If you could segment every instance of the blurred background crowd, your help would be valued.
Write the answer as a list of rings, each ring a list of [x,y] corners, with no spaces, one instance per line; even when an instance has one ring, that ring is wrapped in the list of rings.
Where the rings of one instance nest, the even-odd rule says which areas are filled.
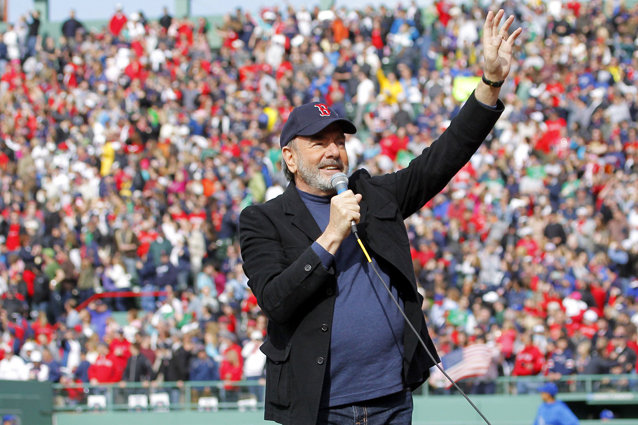
[[[231,398],[236,380],[262,380],[265,358],[258,349],[268,324],[247,284],[238,247],[237,216],[244,206],[274,198],[287,185],[282,170],[278,134],[293,107],[315,99],[326,103],[354,121],[360,130],[346,140],[351,166],[382,174],[404,167],[443,131],[481,75],[478,47],[485,13],[492,2],[429,2],[425,7],[414,2],[401,7],[266,8],[254,15],[238,8],[215,27],[202,18],[147,17],[119,6],[103,30],[87,30],[71,11],[58,40],[40,33],[37,12],[9,26],[0,38],[0,327],[0,379],[95,383],[222,380]],[[471,392],[493,393],[495,377],[541,375],[553,379],[572,374],[636,374],[638,341],[638,139],[637,135],[638,9],[617,1],[497,1],[524,28],[517,65],[501,91],[506,109],[492,134],[464,169],[424,209],[406,221],[425,314],[440,355],[480,341],[493,347],[494,359],[488,374],[465,382]],[[211,32],[222,38],[220,49],[210,49]],[[69,389],[68,399],[81,396]]]

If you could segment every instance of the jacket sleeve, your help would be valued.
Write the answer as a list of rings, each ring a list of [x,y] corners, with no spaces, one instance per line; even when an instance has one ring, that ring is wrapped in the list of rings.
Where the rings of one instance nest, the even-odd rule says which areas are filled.
[[[392,193],[396,198],[403,217],[407,217],[417,211],[445,187],[456,174],[470,159],[490,132],[505,107],[500,100],[495,108],[491,108],[478,102],[473,92],[457,115],[453,118],[449,126],[431,146],[427,148],[404,169],[397,172],[373,178],[374,183]]]
[[[282,232],[289,232],[291,229],[279,228],[263,210],[257,206],[250,206],[243,210],[240,217],[240,241],[244,270],[249,280],[249,285],[253,291],[260,306],[269,319],[278,324],[284,324],[303,308],[304,304],[318,293],[320,289],[325,287],[328,280],[335,275],[332,269],[326,270],[322,264],[320,259],[309,244],[305,247],[303,241],[296,246],[290,245],[283,240],[297,240],[292,237],[282,239]]]

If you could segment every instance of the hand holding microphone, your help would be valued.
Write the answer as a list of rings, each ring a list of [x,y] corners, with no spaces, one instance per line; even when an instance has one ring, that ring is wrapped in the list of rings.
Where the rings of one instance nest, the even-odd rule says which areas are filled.
[[[358,222],[359,216],[359,203],[361,199],[361,195],[359,194],[356,195],[348,190],[348,177],[343,173],[336,173],[331,179],[331,185],[336,191],[338,195],[350,192],[345,195],[346,199],[352,201],[353,198],[356,202],[356,211],[357,215],[356,219]],[[357,231],[355,219],[354,218],[350,220],[350,229],[352,233],[356,233]],[[352,206],[351,202],[345,206]]]
[[[344,173],[337,173],[332,177],[331,182],[332,187],[337,191],[337,195],[333,196],[331,200],[330,211],[330,220],[324,232],[316,241],[327,251],[334,255],[345,238],[352,232],[356,232],[356,224],[359,220],[360,216],[360,210],[359,203],[362,198],[362,194],[355,194],[350,190],[347,189],[348,179]]]

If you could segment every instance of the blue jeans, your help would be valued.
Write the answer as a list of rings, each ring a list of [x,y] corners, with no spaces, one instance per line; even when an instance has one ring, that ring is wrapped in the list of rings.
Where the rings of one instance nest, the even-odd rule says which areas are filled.
[[[357,425],[361,424],[372,425],[408,425],[412,423],[412,416],[413,406],[412,393],[408,390],[401,392],[371,400],[360,402],[350,405],[322,408],[319,412],[318,425]]]

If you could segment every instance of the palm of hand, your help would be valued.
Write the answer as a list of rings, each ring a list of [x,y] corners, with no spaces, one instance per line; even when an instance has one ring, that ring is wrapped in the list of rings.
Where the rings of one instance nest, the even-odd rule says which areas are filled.
[[[505,12],[501,9],[495,15],[492,11],[488,12],[483,29],[484,67],[484,72],[487,78],[494,81],[501,81],[506,78],[510,70],[511,66],[514,42],[522,32],[522,28],[518,28],[509,35],[509,29],[515,17],[513,16],[508,17],[500,28],[498,27]]]

